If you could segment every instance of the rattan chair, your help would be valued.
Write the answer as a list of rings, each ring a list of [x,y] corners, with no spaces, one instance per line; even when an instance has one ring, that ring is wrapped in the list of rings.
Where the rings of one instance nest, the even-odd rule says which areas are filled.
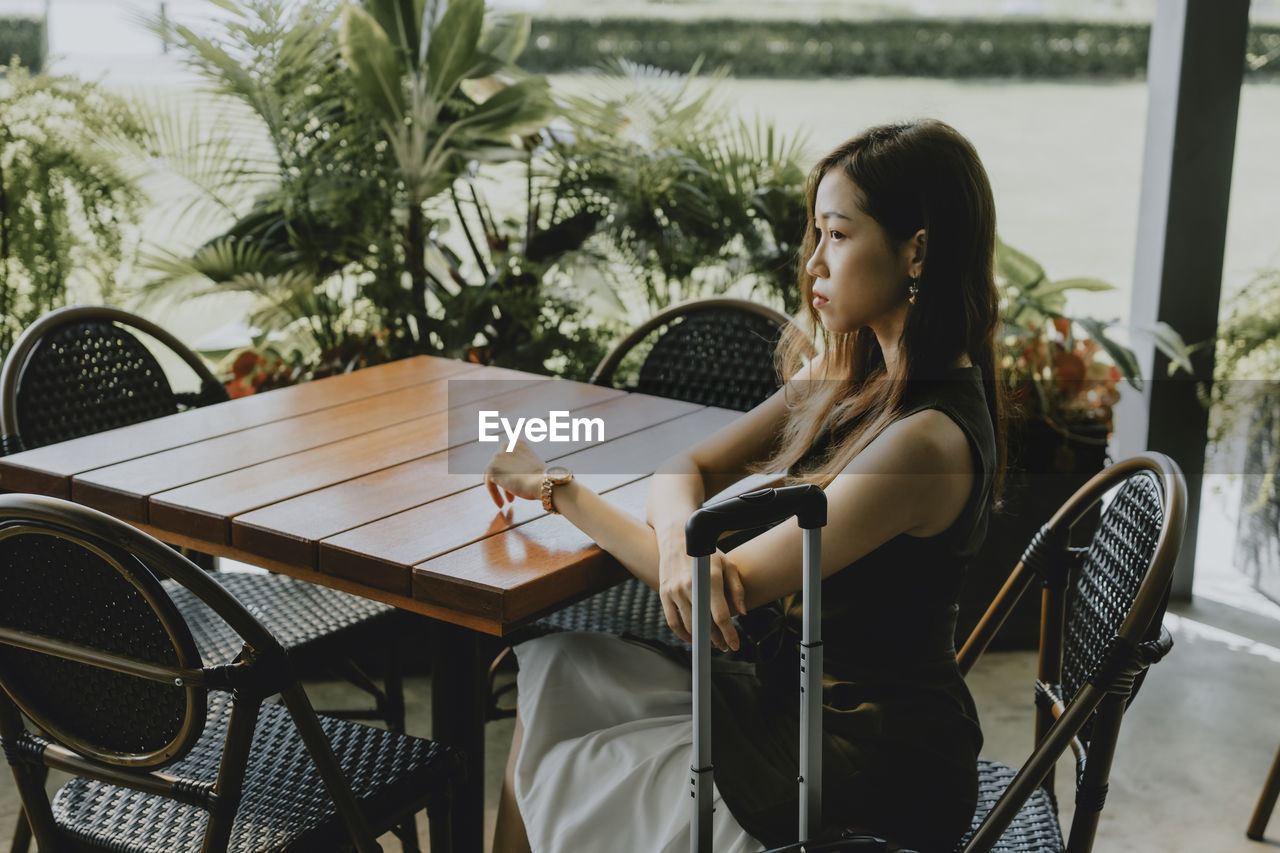
[[[56,309],[37,320],[18,340],[0,368],[0,434],[7,454],[135,423],[228,399],[227,392],[198,355],[160,326],[123,310],[100,305]],[[218,573],[213,577],[268,624],[298,664],[317,663],[334,670],[373,698],[375,707],[328,712],[349,718],[385,720],[394,731],[404,730],[404,703],[398,643],[385,641],[402,617],[387,605],[278,574]],[[199,609],[183,613],[201,640],[209,663],[229,663],[241,644],[222,622]],[[156,355],[138,338],[141,332],[189,368],[199,386],[195,391],[175,392]],[[379,687],[352,659],[348,650],[371,641],[388,650],[385,689]],[[205,568],[212,565],[205,555],[187,555]],[[180,608],[187,600],[179,595]]]
[[[1113,464],[1079,489],[1036,535],[1015,570],[958,655],[962,673],[970,671],[1018,599],[1038,578],[1042,588],[1042,629],[1036,697],[1036,748],[1017,772],[994,762],[980,762],[980,792],[973,832],[961,849],[965,851],[1065,851],[1084,853],[1092,849],[1122,719],[1150,665],[1160,660],[1172,647],[1172,638],[1162,623],[1185,523],[1186,485],[1179,467],[1164,454],[1147,453]],[[1076,756],[1075,810],[1065,848],[1053,793],[1053,766],[1069,746]],[[1069,529],[1113,489],[1087,547],[1068,547]]]
[[[431,819],[432,849],[450,850],[449,796],[462,766],[457,752],[433,742],[335,718],[318,718],[296,676],[291,658],[269,630],[212,576],[148,535],[97,511],[54,498],[13,494],[0,496],[0,737],[40,850],[103,849],[127,851],[380,849],[374,839],[425,807]],[[199,639],[167,590],[180,588],[242,639],[239,652],[231,662],[208,665]],[[49,767],[73,775],[50,801],[43,782]],[[278,693],[283,705],[265,701]]]

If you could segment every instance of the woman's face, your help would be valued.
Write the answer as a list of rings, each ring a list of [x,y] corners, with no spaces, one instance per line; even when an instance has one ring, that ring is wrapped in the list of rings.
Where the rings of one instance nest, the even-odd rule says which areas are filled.
[[[833,333],[848,333],[869,326],[879,334],[895,323],[899,330],[908,310],[907,289],[909,277],[919,275],[920,259],[916,237],[893,249],[883,227],[859,207],[861,193],[854,182],[840,169],[831,169],[821,179],[816,193],[814,219],[818,241],[813,254],[807,261],[806,270],[813,278],[813,303],[826,329]]]

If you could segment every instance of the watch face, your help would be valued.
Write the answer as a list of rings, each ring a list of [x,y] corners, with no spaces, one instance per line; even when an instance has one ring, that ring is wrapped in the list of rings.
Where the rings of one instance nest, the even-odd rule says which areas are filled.
[[[557,465],[548,467],[545,472],[546,477],[552,481],[557,483],[565,481],[573,475],[567,467]]]

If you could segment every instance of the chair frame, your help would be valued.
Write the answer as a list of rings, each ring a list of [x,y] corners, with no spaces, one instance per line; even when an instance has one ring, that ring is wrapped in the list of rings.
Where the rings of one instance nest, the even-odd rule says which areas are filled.
[[[705,311],[732,309],[754,314],[773,322],[783,329],[794,324],[792,318],[770,307],[748,300],[731,297],[710,297],[685,300],[660,311],[636,328],[618,343],[595,368],[589,380],[592,384],[611,386],[614,373],[624,357],[651,332],[677,319]]]
[[[44,783],[47,767],[205,808],[210,815],[202,850],[225,850],[239,805],[253,734],[262,703],[270,696],[279,693],[357,851],[380,850],[286,652],[269,631],[209,575],[163,543],[96,510],[39,495],[0,495],[0,538],[23,533],[49,534],[92,549],[140,590],[173,642],[179,656],[176,667],[140,661],[59,639],[0,627],[0,643],[156,682],[183,686],[188,709],[179,731],[167,746],[153,753],[113,755],[94,750],[79,739],[49,731],[59,743],[44,744],[37,752],[24,750],[19,741],[30,739],[22,719],[25,713],[46,732],[50,730],[22,706],[21,699],[0,690],[0,729],[30,826],[41,849],[58,849],[63,835],[56,825]],[[156,578],[133,572],[109,553],[113,549],[133,556],[159,575],[173,579],[199,597],[244,640],[244,652],[234,664],[203,667],[188,629]],[[215,783],[194,783],[164,774],[160,768],[187,753],[205,727],[204,700],[210,688],[232,693],[232,712]],[[433,848],[448,849],[451,841],[446,812],[431,822]],[[415,814],[439,795],[431,791],[408,811]]]
[[[135,328],[164,344],[195,372],[201,382],[200,396],[204,396],[215,386],[222,390],[222,385],[199,357],[167,330],[146,319],[123,310],[108,306],[71,306],[57,309],[43,315],[24,331],[8,354],[0,371],[0,442],[6,454],[24,449],[19,432],[17,398],[22,381],[36,347],[43,342],[51,331],[70,323],[85,321],[108,321]],[[195,396],[175,394],[175,401],[196,403]]]
[[[1263,840],[1265,831],[1277,801],[1280,796],[1280,750],[1278,750],[1266,781],[1261,792],[1253,815],[1246,831],[1246,836],[1251,839],[1259,841]]]
[[[1180,470],[1168,456],[1152,452],[1118,462],[1093,477],[1059,509],[1037,535],[957,656],[961,672],[966,675],[1035,578],[1043,580],[1041,600],[1042,619],[1037,688],[1036,747],[965,848],[965,853],[991,850],[1035,789],[1043,783],[1052,795],[1054,764],[1070,745],[1076,755],[1078,771],[1076,805],[1066,849],[1070,853],[1085,853],[1092,849],[1123,714],[1147,668],[1166,654],[1173,640],[1161,626],[1159,639],[1147,639],[1166,605],[1174,567],[1185,528],[1186,482]],[[1073,697],[1056,697],[1051,686],[1061,683],[1070,557],[1082,554],[1066,547],[1070,530],[1109,490],[1143,471],[1152,473],[1160,485],[1163,520],[1151,561],[1132,604],[1102,664]],[[1092,718],[1094,728],[1087,748],[1078,736]]]

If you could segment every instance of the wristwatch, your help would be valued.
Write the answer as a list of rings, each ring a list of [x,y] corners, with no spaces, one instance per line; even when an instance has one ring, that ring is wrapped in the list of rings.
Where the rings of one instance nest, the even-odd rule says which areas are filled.
[[[574,473],[567,468],[558,465],[549,467],[545,470],[541,488],[542,506],[545,511],[555,514],[560,514],[553,504],[553,490],[555,486],[567,483],[574,479]]]

